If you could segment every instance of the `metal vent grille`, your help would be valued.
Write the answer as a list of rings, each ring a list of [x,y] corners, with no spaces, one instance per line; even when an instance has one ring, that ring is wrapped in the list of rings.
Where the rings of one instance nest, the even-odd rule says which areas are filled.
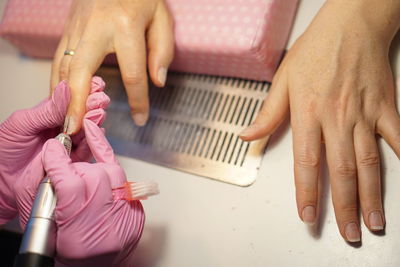
[[[107,93],[112,99],[104,126],[108,137],[116,153],[127,156],[136,158],[218,180],[242,186],[246,186],[254,182],[262,157],[266,143],[265,139],[250,143],[244,142],[238,137],[238,133],[246,126],[250,124],[261,106],[269,87],[268,83],[258,82],[239,79],[190,74],[170,73],[166,88],[156,88],[151,86],[149,90],[151,109],[150,119],[145,127],[136,127],[130,118],[130,111],[119,73],[116,69],[102,68],[99,74],[107,81]]]

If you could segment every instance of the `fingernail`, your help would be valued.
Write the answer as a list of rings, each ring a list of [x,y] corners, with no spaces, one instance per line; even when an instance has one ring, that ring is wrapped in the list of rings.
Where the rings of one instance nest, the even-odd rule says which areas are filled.
[[[380,211],[374,211],[369,214],[369,219],[370,229],[373,230],[383,230],[384,226],[382,215]]]
[[[148,114],[142,113],[136,113],[132,114],[132,117],[134,121],[137,126],[144,126],[146,123],[148,119]]]
[[[63,130],[63,132],[69,135],[70,135],[75,132],[76,128],[76,124],[75,119],[71,116],[66,116],[64,123]]]
[[[315,207],[311,206],[307,206],[303,209],[302,214],[302,216],[303,222],[309,225],[313,225],[315,222],[316,216],[316,212]]]
[[[258,125],[254,124],[251,125],[246,128],[241,132],[240,131],[239,136],[243,137],[247,137],[253,135],[256,131],[258,129]]]
[[[361,240],[360,233],[359,229],[356,223],[348,223],[345,227],[345,233],[346,237],[349,242],[358,242]]]
[[[163,85],[161,86],[165,86],[165,84],[167,76],[167,70],[168,72],[167,68],[163,67],[160,67],[158,71],[158,77],[157,75],[158,81]]]

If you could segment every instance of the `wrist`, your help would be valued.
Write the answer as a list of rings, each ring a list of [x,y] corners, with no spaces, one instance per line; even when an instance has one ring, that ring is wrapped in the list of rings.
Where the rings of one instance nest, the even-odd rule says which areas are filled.
[[[342,9],[344,13],[347,13],[348,17],[352,18],[351,21],[357,24],[360,23],[364,23],[369,29],[380,37],[389,42],[391,41],[398,30],[400,26],[400,1],[396,0],[350,0],[352,1],[344,0],[328,0],[329,4],[335,5],[338,8]]]
[[[325,12],[330,13],[338,19],[337,23],[342,23],[344,27],[350,27],[362,30],[368,32],[376,38],[387,43],[389,45],[397,31],[400,29],[400,1],[396,0],[350,0],[352,1],[344,0],[327,0],[323,8],[329,9]]]

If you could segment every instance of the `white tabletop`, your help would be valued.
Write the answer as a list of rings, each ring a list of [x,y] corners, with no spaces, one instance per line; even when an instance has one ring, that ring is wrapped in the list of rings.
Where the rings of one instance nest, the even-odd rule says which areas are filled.
[[[247,188],[242,188],[210,180],[132,159],[119,157],[120,162],[125,169],[129,178],[153,179],[159,183],[161,191],[160,195],[143,202],[146,213],[146,225],[142,240],[136,252],[137,262],[136,266],[167,266],[171,267],[190,266],[194,267],[278,266],[368,266],[381,267],[400,266],[400,254],[397,249],[400,245],[400,179],[396,176],[400,169],[397,158],[385,143],[381,142],[383,172],[384,176],[384,202],[387,222],[385,235],[379,236],[372,234],[363,226],[362,246],[358,248],[353,247],[344,242],[338,232],[330,198],[329,185],[325,182],[325,192],[322,203],[321,220],[319,227],[309,228],[299,220],[296,209],[292,165],[292,145],[290,129],[287,122],[272,139],[266,152],[258,179],[253,185]],[[47,95],[51,62],[44,60],[34,60],[22,57],[6,42],[0,39],[0,79],[1,83],[0,98],[0,122],[16,110],[32,106]],[[320,0],[303,0],[300,5],[290,41],[290,45],[301,34],[324,1]],[[398,62],[399,58],[394,52],[393,61]],[[0,0],[0,11],[4,5],[4,0]]]

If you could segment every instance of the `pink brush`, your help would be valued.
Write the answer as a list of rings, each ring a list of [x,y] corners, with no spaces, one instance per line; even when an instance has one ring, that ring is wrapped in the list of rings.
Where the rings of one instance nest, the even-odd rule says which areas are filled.
[[[139,182],[127,182],[121,187],[115,188],[111,191],[113,191],[114,200],[121,200],[121,199],[129,201],[136,200],[144,200],[151,196],[159,194],[159,190],[158,185],[156,182],[152,181],[143,181]]]

